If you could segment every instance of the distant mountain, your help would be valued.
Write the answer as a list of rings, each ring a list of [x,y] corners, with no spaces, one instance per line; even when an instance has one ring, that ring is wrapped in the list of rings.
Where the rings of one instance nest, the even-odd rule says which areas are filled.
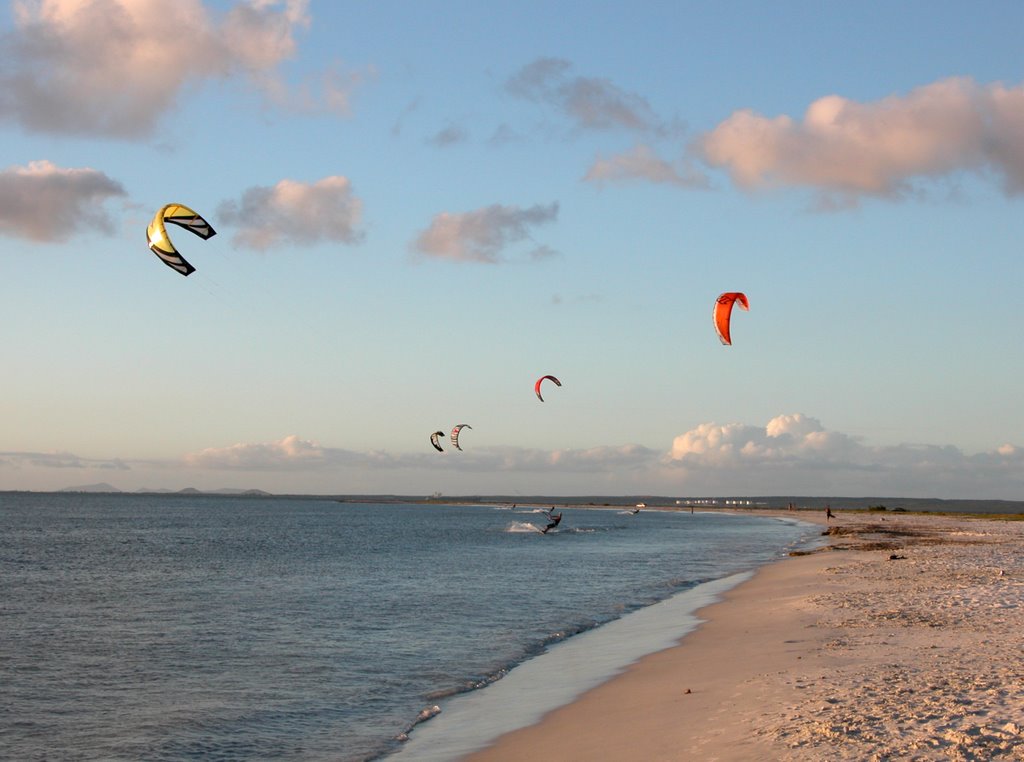
[[[135,490],[133,494],[160,494],[247,496],[256,497],[269,496],[273,494],[259,489],[225,488],[213,490],[203,490],[191,487],[178,490],[174,490],[166,488],[142,488]],[[58,492],[83,493],[121,493],[121,490],[107,483],[99,483],[90,485],[74,486],[63,488]]]
[[[99,483],[95,484],[67,487],[58,491],[62,492],[98,493],[118,493],[122,491],[108,483]]]
[[[215,490],[202,490],[203,494],[232,495],[255,496],[269,496],[272,494],[261,490],[255,489],[222,488]]]
[[[188,487],[180,490],[174,490],[166,488],[141,488],[135,491],[138,494],[167,494],[190,495],[215,495],[238,496],[252,496],[256,497],[265,496],[271,496],[271,493],[258,489],[226,488],[211,490],[200,489],[192,487]]]
[[[190,487],[178,491],[174,494],[197,495],[228,495],[251,496],[270,496],[271,493],[256,489],[223,488],[212,490],[202,490]]]

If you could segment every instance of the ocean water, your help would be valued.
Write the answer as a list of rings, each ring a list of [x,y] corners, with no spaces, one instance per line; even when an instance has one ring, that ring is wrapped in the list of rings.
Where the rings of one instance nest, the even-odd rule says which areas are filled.
[[[23,760],[369,760],[415,749],[419,736],[499,689],[516,705],[515,675],[586,642],[613,662],[638,642],[638,632],[683,628],[681,613],[645,623],[639,614],[660,611],[696,586],[754,568],[809,540],[820,531],[805,524],[748,516],[567,508],[558,530],[540,535],[541,514],[492,506],[344,503],[327,499],[0,493],[0,758]],[[419,714],[438,704],[444,711],[435,719],[417,725]]]

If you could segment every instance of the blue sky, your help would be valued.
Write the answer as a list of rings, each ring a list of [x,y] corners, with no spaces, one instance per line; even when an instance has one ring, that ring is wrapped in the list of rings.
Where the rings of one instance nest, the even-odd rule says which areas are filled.
[[[718,494],[806,494],[1024,498],[1024,414],[1019,393],[1024,174],[1024,7],[1017,3],[780,4],[614,3],[555,3],[47,0],[5,4],[0,35],[0,302],[4,373],[0,409],[0,489],[47,489],[105,481],[122,488],[256,487],[275,492]],[[219,231],[209,242],[172,228],[171,237],[198,272],[184,279],[149,253],[143,232],[153,213],[168,201],[189,204]],[[732,347],[721,346],[710,322],[713,300],[725,290],[746,292],[752,308],[734,315]],[[462,451],[434,452],[428,435],[467,422]],[[537,401],[532,383],[548,372],[564,383]]]

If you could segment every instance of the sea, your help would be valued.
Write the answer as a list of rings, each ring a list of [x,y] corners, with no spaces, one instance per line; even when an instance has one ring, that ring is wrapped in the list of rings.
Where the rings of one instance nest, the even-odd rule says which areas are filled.
[[[821,529],[797,520],[688,510],[631,512],[620,507],[564,507],[560,525],[544,535],[546,505],[416,503],[168,494],[0,493],[0,758],[14,760],[452,760],[568,701],[645,654],[669,646],[697,622],[691,613],[764,564],[816,541]]]

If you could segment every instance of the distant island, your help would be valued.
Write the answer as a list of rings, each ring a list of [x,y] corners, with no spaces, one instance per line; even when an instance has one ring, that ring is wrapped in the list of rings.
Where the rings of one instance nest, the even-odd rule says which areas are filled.
[[[128,493],[108,483],[103,482],[94,484],[66,487],[57,491],[63,493],[108,493],[131,494],[169,494],[192,495],[229,495],[252,496],[272,496],[272,493],[257,489],[223,488],[212,490],[202,490],[190,487],[179,490],[146,488],[141,488]]]

